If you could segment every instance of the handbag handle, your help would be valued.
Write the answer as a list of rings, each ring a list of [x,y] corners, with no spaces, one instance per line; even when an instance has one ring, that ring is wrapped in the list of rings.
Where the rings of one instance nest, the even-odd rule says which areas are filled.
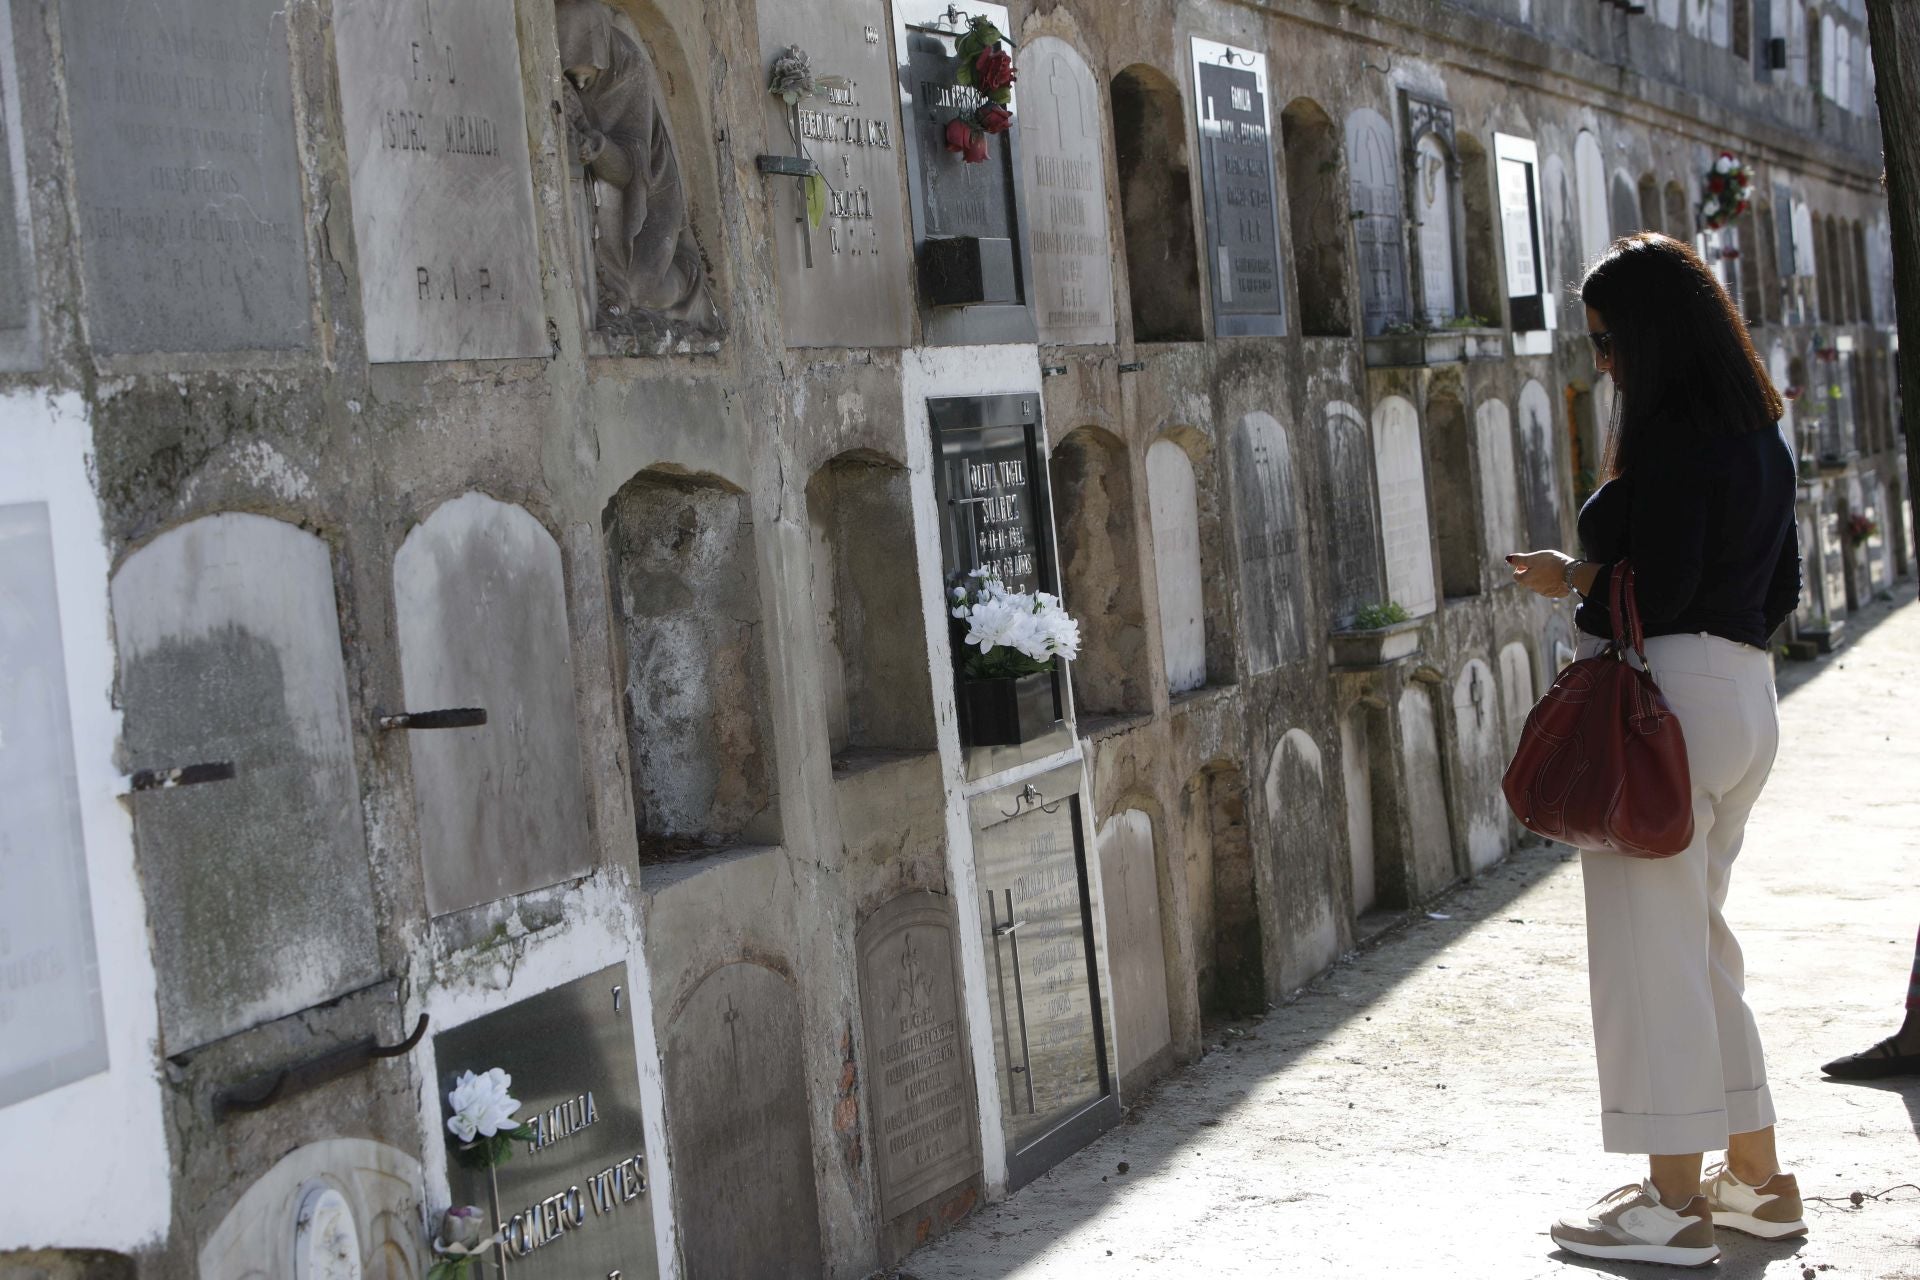
[[[1631,650],[1640,660],[1642,667],[1652,674],[1644,650],[1644,632],[1634,588],[1634,568],[1629,560],[1615,562],[1609,585],[1609,614],[1613,632],[1613,644],[1616,652]]]

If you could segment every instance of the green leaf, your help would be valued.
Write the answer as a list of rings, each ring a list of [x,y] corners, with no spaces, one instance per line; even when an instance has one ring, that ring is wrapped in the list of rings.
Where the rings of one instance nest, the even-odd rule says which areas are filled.
[[[808,220],[811,227],[818,228],[823,220],[827,199],[827,185],[822,175],[816,172],[808,175],[805,180],[805,196]]]
[[[971,86],[973,82],[973,74],[971,62],[967,61],[962,63],[955,74],[955,82],[960,85]]]
[[[1011,99],[1011,92],[1009,88],[1002,88],[992,92],[989,96],[990,101],[1003,106],[1009,103]]]

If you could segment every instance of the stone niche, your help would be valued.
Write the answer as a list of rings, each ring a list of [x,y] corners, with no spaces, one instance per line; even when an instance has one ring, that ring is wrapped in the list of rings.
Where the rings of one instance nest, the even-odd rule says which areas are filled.
[[[1338,958],[1341,928],[1334,909],[1340,898],[1325,827],[1328,810],[1324,761],[1317,743],[1303,729],[1293,728],[1282,735],[1269,760],[1263,787],[1268,819],[1276,838],[1271,882],[1275,885],[1280,954],[1274,957],[1281,991],[1293,991]]]
[[[768,154],[813,161],[829,187],[819,227],[810,225],[804,183],[795,177],[769,176],[764,181],[780,275],[783,328],[788,346],[900,346],[908,342],[912,291],[909,281],[904,203],[898,174],[900,126],[894,66],[884,34],[887,22],[883,0],[787,0],[757,6],[761,57],[770,74],[795,47],[816,76],[844,78],[842,84],[817,86],[813,94],[792,104],[771,93],[763,96]]]
[[[59,28],[66,75],[82,268],[87,302],[87,338],[95,350],[107,354],[300,348],[310,339],[310,301],[299,154],[292,103],[287,4],[276,0],[61,0]],[[17,119],[10,82],[7,121]]]
[[[1235,672],[1227,595],[1222,579],[1220,522],[1213,498],[1214,463],[1206,440],[1195,432],[1178,428],[1176,435],[1155,440],[1148,448],[1145,460],[1164,661],[1170,692],[1175,695],[1211,684],[1232,684]]]
[[[358,1138],[331,1138],[296,1148],[246,1189],[199,1251],[197,1274],[204,1280],[249,1280],[290,1275],[301,1280],[417,1280],[432,1261],[421,1232],[420,1163],[409,1154],[382,1143]]]
[[[477,707],[488,713],[483,727],[408,732],[427,906],[438,916],[582,876],[595,864],[587,823],[561,553],[551,534],[525,509],[469,492],[443,504],[407,536],[394,560],[395,613],[406,711]]]
[[[819,626],[827,690],[828,738],[836,760],[854,753],[932,751],[936,744],[924,617],[918,592],[901,588],[916,578],[909,475],[905,468],[876,454],[858,452],[840,455],[819,469],[808,484],[806,498],[812,552],[814,613]]]
[[[1396,395],[1383,398],[1374,410],[1373,433],[1388,594],[1413,617],[1431,614],[1436,606],[1435,580],[1419,425],[1413,403]]]
[[[1528,380],[1518,400],[1521,487],[1524,500],[1525,532],[1532,548],[1559,546],[1561,541],[1556,459],[1553,438],[1555,416],[1552,403],[1544,386],[1537,380]]]
[[[1099,427],[1080,427],[1071,432],[1050,451],[1049,467],[1065,604],[1082,625],[1082,651],[1071,667],[1076,710],[1082,715],[1121,715],[1150,709],[1150,685],[1145,667],[1147,636],[1129,454],[1121,440]]]
[[[1523,729],[1535,703],[1535,684],[1532,660],[1525,644],[1516,640],[1503,645],[1498,656],[1504,747],[1509,758],[1518,747]]]
[[[21,129],[21,106],[15,42],[10,8],[0,6],[0,371],[12,372],[37,368],[40,362],[40,316],[24,140]]]
[[[1122,1093],[1127,1094],[1162,1073],[1171,1064],[1172,1036],[1155,826],[1148,812],[1129,808],[1107,819],[1097,830],[1096,841],[1100,864],[1117,1063]]]
[[[1236,509],[1234,523],[1237,539],[1249,671],[1255,676],[1306,656],[1306,606],[1302,546],[1289,441],[1284,427],[1267,413],[1251,413],[1240,420],[1232,434],[1232,464]]]
[[[1363,106],[1349,114],[1345,128],[1351,214],[1357,248],[1365,335],[1372,337],[1411,319],[1407,291],[1403,227],[1404,213],[1400,187],[1400,149],[1395,143],[1393,129],[1378,111]]]
[[[663,1069],[678,1230],[688,1279],[813,1280],[824,1267],[798,1003],[787,979],[757,964],[738,962],[721,966],[701,981],[677,1010],[666,1030]]]
[[[1181,834],[1198,998],[1202,1014],[1240,1017],[1262,1011],[1267,1006],[1258,887],[1246,810],[1246,787],[1243,772],[1229,760],[1217,759],[1190,777],[1182,789],[1178,820]]]
[[[724,326],[714,295],[711,267],[696,235],[696,211],[714,204],[704,172],[689,148],[708,134],[703,112],[675,87],[700,84],[668,24],[641,3],[615,7],[602,0],[555,0],[555,23],[562,80],[552,88],[564,118],[579,289],[589,328],[621,354],[647,354],[694,347],[712,349]]]
[[[1133,335],[1135,342],[1198,341],[1204,337],[1199,262],[1191,200],[1191,179],[1184,104],[1179,86],[1154,66],[1138,64],[1119,71],[1111,85],[1118,179]]]
[[[1097,83],[1083,56],[1069,42],[1049,35],[1028,40],[1017,50],[1021,76],[1026,86],[1026,116],[1020,123],[1024,180],[1027,188],[1039,340],[1044,343],[1103,344],[1114,341],[1113,260],[1108,211],[1101,102]]]
[[[1384,602],[1384,582],[1381,567],[1380,533],[1375,496],[1373,453],[1366,418],[1355,406],[1336,400],[1326,405],[1323,440],[1326,477],[1324,517],[1331,621],[1334,630],[1346,628],[1360,608]]]
[[[1277,336],[1285,333],[1284,280],[1281,265],[1265,54],[1195,37],[1191,43],[1213,319],[1215,336]]]
[[[1424,900],[1456,880],[1447,799],[1443,783],[1442,759],[1433,698],[1423,685],[1409,685],[1400,692],[1397,708],[1401,755],[1399,763],[1404,782],[1409,845],[1401,851],[1407,901],[1413,904]]]
[[[368,359],[383,362],[550,355],[545,323],[520,57],[513,0],[476,0],[436,8],[430,0],[336,0],[332,13]]]
[[[615,609],[619,675],[631,763],[635,811],[643,860],[659,861],[728,845],[777,843],[780,837],[754,530],[747,496],[714,478],[646,471],[631,479],[608,504],[602,519]]]
[[[381,975],[330,554],[325,542],[288,524],[253,514],[207,516],[168,531],[128,556],[112,578],[111,593],[124,713],[123,759],[130,772],[229,763],[231,779],[133,793],[133,820],[155,954],[163,1053],[173,1055],[317,1004],[372,982]]]
[[[1349,336],[1352,330],[1347,208],[1341,180],[1341,144],[1337,127],[1318,102],[1300,97],[1287,105],[1281,116],[1282,145],[1284,154],[1293,257],[1300,295],[1300,331],[1306,336]]]
[[[1438,546],[1443,596],[1450,599],[1479,595],[1482,583],[1483,532],[1476,499],[1470,428],[1457,383],[1450,376],[1444,389],[1435,386],[1427,401],[1426,455],[1432,482],[1435,540]]]
[[[1498,575],[1502,571],[1500,562],[1505,555],[1522,549],[1520,516],[1517,503],[1519,488],[1513,448],[1513,432],[1510,414],[1504,400],[1489,399],[1477,404],[1475,413],[1481,498],[1482,536],[1486,559]]]
[[[960,1008],[951,898],[930,892],[910,892],[885,903],[860,927],[856,944],[865,1050],[864,1076],[872,1119],[874,1161],[880,1189],[880,1219],[889,1223],[978,1173],[981,1160],[972,1061]]]
[[[1507,808],[1499,788],[1506,761],[1500,701],[1491,667],[1479,658],[1472,658],[1463,664],[1453,684],[1451,702],[1454,744],[1457,754],[1456,776],[1467,784],[1455,792],[1459,831],[1473,872],[1484,870],[1506,854]]]

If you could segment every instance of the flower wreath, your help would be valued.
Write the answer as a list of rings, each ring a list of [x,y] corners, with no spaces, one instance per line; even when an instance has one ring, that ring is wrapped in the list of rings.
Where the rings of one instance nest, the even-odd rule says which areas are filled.
[[[947,123],[944,136],[946,150],[960,154],[965,163],[980,163],[988,160],[987,136],[1008,132],[1014,120],[1009,105],[1017,73],[1010,53],[1003,46],[1012,44],[987,17],[974,17],[955,46],[960,65],[955,75],[955,84],[974,89],[979,100],[975,106]]]
[[[1702,225],[1709,230],[1720,230],[1748,209],[1754,178],[1751,168],[1730,152],[1722,151],[1705,176],[1701,213]]]

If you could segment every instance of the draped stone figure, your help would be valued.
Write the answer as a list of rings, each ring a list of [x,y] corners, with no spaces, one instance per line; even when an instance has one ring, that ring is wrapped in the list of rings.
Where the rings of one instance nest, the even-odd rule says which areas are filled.
[[[701,254],[689,222],[688,196],[659,92],[659,78],[647,51],[614,24],[612,11],[600,0],[556,0],[556,28],[565,82],[562,87],[572,146],[587,175],[616,197],[594,213],[598,326],[630,331],[649,316],[705,331],[721,328],[711,297]]]

